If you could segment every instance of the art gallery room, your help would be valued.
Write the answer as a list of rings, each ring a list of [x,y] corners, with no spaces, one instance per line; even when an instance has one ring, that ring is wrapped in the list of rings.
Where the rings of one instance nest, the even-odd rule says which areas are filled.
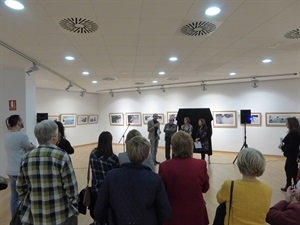
[[[177,121],[176,116],[180,110],[195,110],[204,109],[210,112],[212,155],[206,158],[210,189],[204,194],[209,220],[212,225],[218,204],[216,195],[225,180],[236,180],[242,177],[236,162],[240,152],[246,146],[257,149],[266,157],[266,170],[258,179],[273,188],[270,206],[285,198],[285,193],[279,189],[285,186],[286,178],[284,167],[286,159],[278,146],[287,134],[286,119],[292,117],[300,118],[300,0],[221,0],[216,1],[192,0],[84,0],[73,1],[27,0],[18,1],[24,6],[17,9],[10,8],[11,0],[0,2],[0,118],[1,122],[0,137],[0,174],[9,180],[6,170],[8,161],[4,141],[7,131],[6,118],[17,113],[24,121],[24,127],[21,131],[27,134],[31,142],[38,146],[33,130],[39,119],[59,120],[64,124],[66,137],[76,151],[70,155],[75,172],[79,191],[86,187],[89,154],[96,146],[101,132],[108,131],[113,135],[113,149],[115,154],[125,151],[124,140],[128,131],[135,129],[148,139],[147,125],[154,113],[158,114],[161,130],[157,158],[160,163],[165,161],[165,144],[163,128],[173,115],[177,124],[183,124],[183,120]],[[8,224],[10,220],[10,187],[0,192],[0,224]],[[78,216],[78,225],[89,224],[93,221],[88,214]],[[241,112],[251,110],[251,123],[241,123]],[[192,117],[193,135],[197,132],[199,118],[204,117],[201,113]],[[214,15],[206,10],[211,7],[218,7]],[[194,153],[192,157],[200,159],[202,155]]]

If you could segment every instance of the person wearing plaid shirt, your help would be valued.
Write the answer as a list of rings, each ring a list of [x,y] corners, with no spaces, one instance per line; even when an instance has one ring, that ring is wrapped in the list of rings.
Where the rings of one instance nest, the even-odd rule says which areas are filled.
[[[24,155],[22,159],[20,171],[17,182],[17,190],[21,199],[24,199],[20,211],[20,219],[24,225],[78,225],[77,216],[78,212],[77,208],[79,197],[77,183],[74,170],[69,155],[64,151],[56,146],[58,138],[58,127],[53,121],[45,120],[36,125],[34,132],[40,146]]]

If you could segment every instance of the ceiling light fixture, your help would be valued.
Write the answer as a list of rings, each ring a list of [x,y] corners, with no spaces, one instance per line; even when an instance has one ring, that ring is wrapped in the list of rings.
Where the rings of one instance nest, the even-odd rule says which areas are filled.
[[[173,61],[171,62],[176,61],[179,59],[176,57],[171,57],[170,56],[169,61]]]
[[[270,59],[265,59],[261,62],[265,63],[269,63],[273,61]]]
[[[33,62],[33,65],[29,68],[26,70],[27,75],[31,76],[30,75],[31,73],[35,71],[38,71],[39,69],[35,62]]]
[[[82,72],[83,75],[89,75],[90,73],[86,71]]]
[[[80,94],[81,97],[85,97],[83,96],[85,95],[87,91],[85,89],[81,91]]]
[[[216,7],[211,7],[207,9],[206,8],[205,14],[209,16],[214,16],[220,13],[221,9],[220,11],[220,8]]]
[[[110,90],[109,95],[110,93],[111,97],[114,97],[114,94],[112,90]]]
[[[70,81],[68,85],[65,89],[66,91],[70,91],[69,90],[73,85]]]
[[[206,82],[202,81],[201,86],[200,84],[202,91],[206,91],[207,89],[207,84],[204,83]]]
[[[75,59],[73,56],[66,56],[65,59],[71,61]]]
[[[151,82],[153,83],[157,83],[159,82],[155,80],[153,81]]]
[[[165,75],[165,72],[164,71],[160,71],[159,74],[160,75]]]
[[[235,72],[231,72],[229,75],[231,76],[235,76],[237,74]]]
[[[255,88],[259,87],[259,81],[254,77],[252,80],[252,87]]]
[[[92,81],[93,84],[97,84],[99,82],[95,80]]]
[[[20,10],[24,9],[24,5],[21,3],[17,1],[13,0],[6,0],[5,3],[5,5],[11,8],[16,10]]]
[[[161,88],[162,92],[166,93],[164,92],[166,92],[164,85],[162,85]]]
[[[137,88],[137,91],[140,95],[141,93],[141,92],[140,88]]]

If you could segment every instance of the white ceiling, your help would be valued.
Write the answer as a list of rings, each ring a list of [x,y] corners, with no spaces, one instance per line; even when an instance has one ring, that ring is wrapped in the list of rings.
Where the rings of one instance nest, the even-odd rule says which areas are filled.
[[[300,39],[288,39],[283,36],[291,30],[300,29],[300,0],[221,0],[217,1],[191,0],[22,0],[25,9],[21,11],[16,11],[5,6],[2,0],[0,4],[0,69],[11,68],[21,68],[25,71],[32,65],[30,61],[15,53],[3,46],[5,44],[34,60],[39,64],[66,78],[65,80],[58,76],[40,67],[39,71],[35,72],[37,87],[44,88],[65,89],[69,80],[90,92],[115,91],[128,88],[133,89],[156,85],[159,88],[162,84],[167,88],[174,84],[183,83],[187,85],[203,81],[230,79],[229,72],[237,72],[235,79],[256,77],[300,72]],[[60,27],[59,22],[66,18],[81,18],[90,20],[98,25],[98,30],[92,33],[83,34],[70,32]],[[193,37],[184,35],[180,32],[180,28],[190,22],[199,22],[202,21],[210,22],[218,26],[216,30],[208,35]],[[221,14],[214,17],[209,17],[204,14],[206,8],[214,5],[221,7]],[[63,58],[67,55],[74,55],[75,61],[67,61]],[[272,58],[272,63],[264,65],[261,61],[265,58]],[[167,59],[171,56],[179,57],[177,62],[171,62]],[[90,72],[90,76],[84,76],[80,73],[86,70]],[[118,78],[113,81],[106,81],[102,78]],[[167,73],[162,76],[157,73],[162,70]],[[92,84],[91,80],[97,80],[98,84]],[[152,80],[157,80],[158,84],[153,84]]]

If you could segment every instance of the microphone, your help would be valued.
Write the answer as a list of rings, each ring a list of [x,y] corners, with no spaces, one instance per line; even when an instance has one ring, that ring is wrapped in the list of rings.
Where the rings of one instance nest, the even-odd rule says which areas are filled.
[[[130,124],[129,122],[128,126],[132,125]]]

